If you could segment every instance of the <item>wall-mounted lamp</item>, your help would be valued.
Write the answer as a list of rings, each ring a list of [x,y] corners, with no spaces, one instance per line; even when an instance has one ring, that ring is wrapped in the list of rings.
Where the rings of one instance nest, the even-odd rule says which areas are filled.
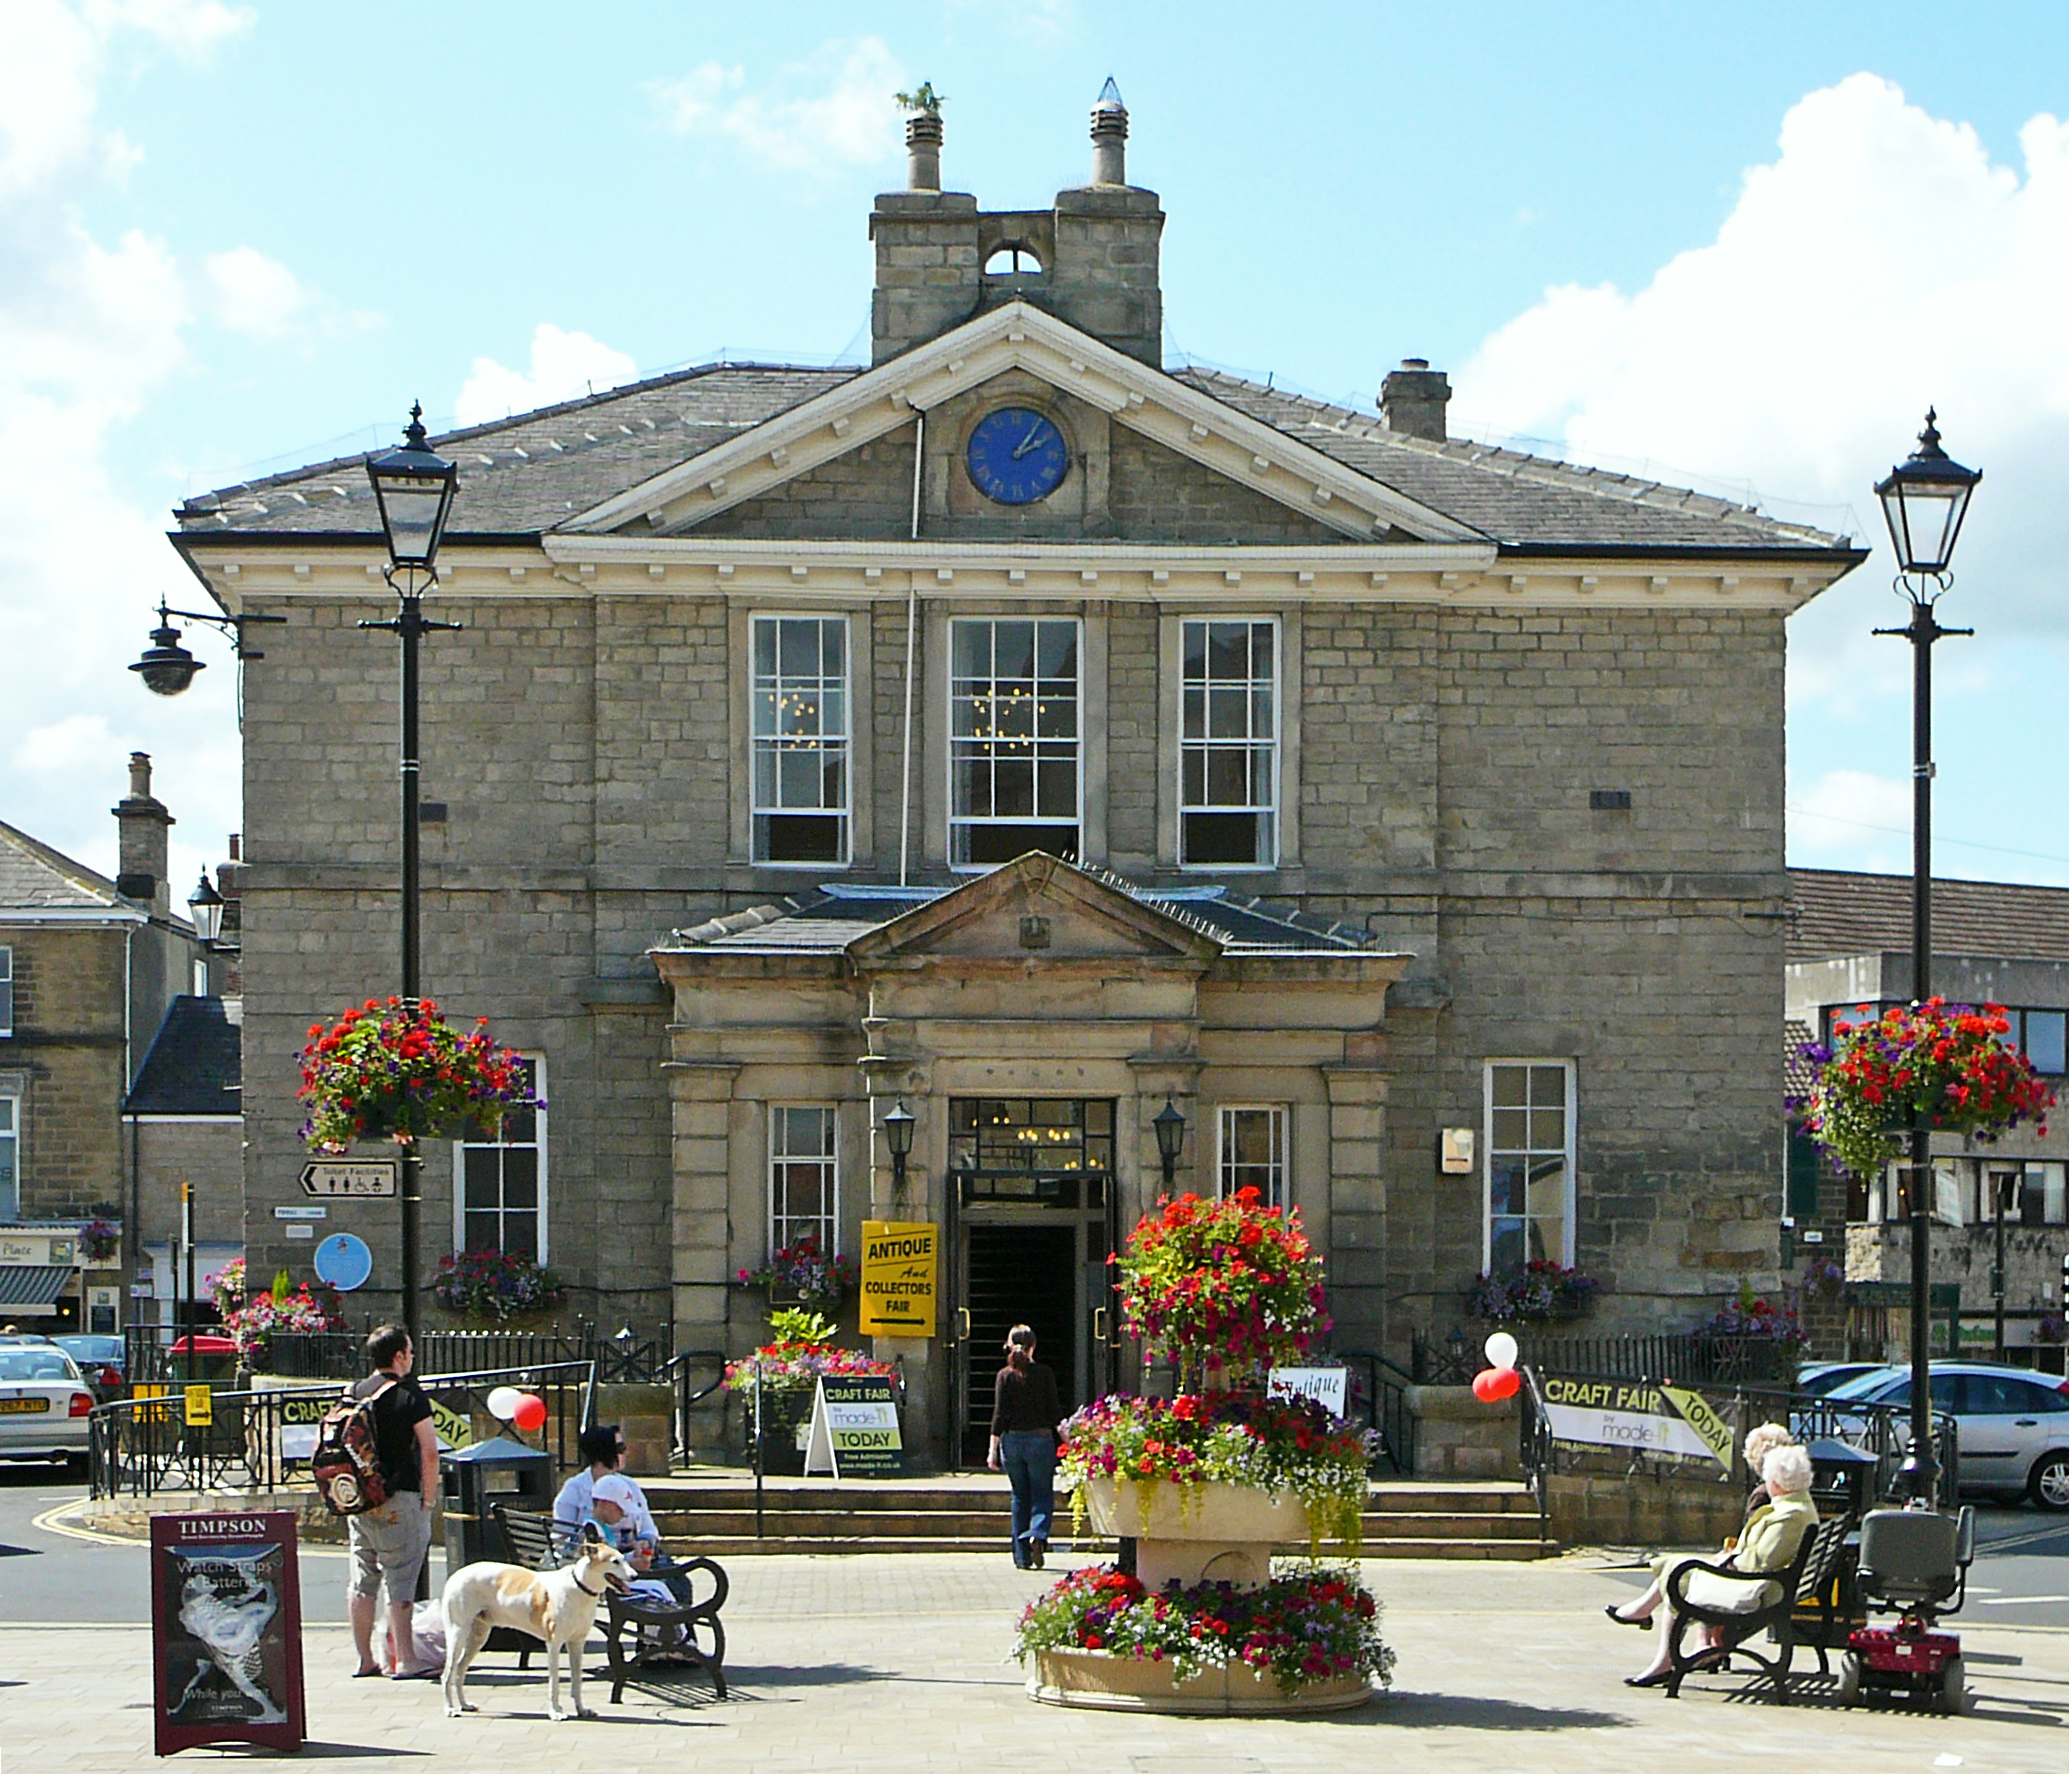
[[[1152,1123],[1156,1136],[1165,1190],[1175,1187],[1175,1173],[1181,1150],[1187,1119],[1176,1109],[1173,1101],[1168,1096],[1166,1105],[1153,1119]]]
[[[902,1191],[906,1183],[908,1161],[912,1146],[916,1118],[900,1100],[882,1116],[882,1125],[892,1163],[894,1190]]]

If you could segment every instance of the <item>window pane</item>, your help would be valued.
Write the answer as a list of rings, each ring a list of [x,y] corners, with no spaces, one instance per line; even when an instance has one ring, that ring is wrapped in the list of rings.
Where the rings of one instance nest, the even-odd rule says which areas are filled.
[[[2052,1076],[2062,1075],[2065,1069],[2065,1014],[2060,1011],[2028,1011],[2024,1014],[2026,1055],[2037,1071]]]
[[[1527,1068],[1515,1066],[1498,1066],[1493,1070],[1492,1100],[1497,1107],[1521,1106],[1526,1102]]]
[[[754,751],[752,774],[755,856],[760,861],[842,860],[846,842],[845,816],[822,827],[800,831],[784,826],[778,815],[821,810],[846,815],[848,698],[845,677],[845,620],[840,618],[755,618]],[[802,853],[785,843],[786,834],[802,845]]]
[[[952,622],[955,667],[951,713],[955,737],[951,765],[952,859],[956,866],[985,866],[1039,848],[1067,854],[1078,849],[1079,688],[1076,681],[1077,625],[1074,620],[963,618]],[[1029,826],[1050,820],[1069,829],[1035,834]],[[1014,822],[985,831],[983,823]]]
[[[1561,1067],[1534,1066],[1530,1070],[1531,1103],[1533,1107],[1563,1107],[1565,1099],[1565,1072]]]

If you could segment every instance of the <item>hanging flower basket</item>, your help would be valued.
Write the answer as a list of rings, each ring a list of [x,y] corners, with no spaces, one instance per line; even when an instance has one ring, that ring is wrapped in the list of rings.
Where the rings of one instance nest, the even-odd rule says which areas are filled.
[[[776,1249],[759,1269],[741,1269],[735,1277],[739,1286],[767,1289],[772,1306],[837,1307],[859,1278],[853,1259],[823,1252],[816,1238],[807,1236],[788,1246]]]
[[[1581,1270],[1545,1260],[1527,1262],[1517,1275],[1502,1281],[1483,1273],[1467,1296],[1467,1309],[1476,1319],[1498,1323],[1544,1323],[1579,1317],[1587,1310],[1599,1285]]]
[[[1209,1364],[1224,1365],[1235,1377],[1259,1382],[1270,1366],[1292,1364],[1328,1330],[1321,1262],[1302,1231],[1298,1212],[1261,1207],[1257,1189],[1249,1188],[1212,1202],[1191,1194],[1160,1202],[1162,1212],[1143,1217],[1118,1257],[1121,1305],[1129,1331],[1177,1361],[1185,1390],[1194,1391]]]
[[[121,1241],[121,1229],[118,1223],[102,1218],[95,1218],[81,1228],[80,1243],[83,1254],[89,1264],[103,1264],[118,1254]]]
[[[537,1102],[522,1058],[492,1041],[483,1018],[467,1036],[440,1018],[435,1000],[422,1000],[412,1007],[392,997],[347,1010],[334,1027],[313,1024],[301,1056],[302,1082],[297,1094],[309,1114],[301,1136],[318,1151],[343,1152],[357,1141],[386,1138],[406,1146],[421,1138],[452,1138],[476,1131],[493,1137],[509,1108]]]
[[[494,1251],[469,1251],[441,1258],[432,1290],[434,1298],[446,1307],[471,1319],[501,1323],[515,1316],[556,1306],[565,1301],[568,1289],[553,1271],[523,1256]]]
[[[1919,1124],[1989,1142],[2027,1121],[2036,1121],[2043,1136],[2054,1098],[2023,1054],[2003,1038],[2011,1026],[2001,1006],[1952,1006],[1936,996],[1922,1005],[1894,1006],[1877,1017],[1864,1005],[1859,1023],[1835,1021],[1833,1044],[1811,1043],[1801,1051],[1815,1069],[1810,1093],[1789,1105],[1803,1114],[1805,1129],[1834,1163],[1857,1180],[1871,1180],[1907,1156],[1909,1131]]]

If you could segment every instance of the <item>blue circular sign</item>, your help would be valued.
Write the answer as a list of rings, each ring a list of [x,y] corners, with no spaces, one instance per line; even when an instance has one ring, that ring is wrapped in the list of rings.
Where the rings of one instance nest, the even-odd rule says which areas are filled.
[[[343,1292],[353,1291],[365,1284],[372,1272],[373,1262],[369,1247],[363,1240],[349,1233],[338,1233],[326,1238],[316,1247],[313,1266],[321,1280]]]

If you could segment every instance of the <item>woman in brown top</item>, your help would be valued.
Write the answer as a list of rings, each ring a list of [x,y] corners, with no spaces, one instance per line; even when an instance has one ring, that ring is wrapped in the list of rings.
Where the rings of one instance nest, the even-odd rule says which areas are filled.
[[[1053,1371],[1034,1359],[1035,1335],[1029,1325],[1017,1324],[1009,1331],[1005,1346],[1007,1364],[997,1373],[988,1463],[992,1470],[1005,1470],[1012,1488],[1013,1559],[1017,1568],[1040,1569],[1044,1565],[1053,1512],[1053,1481],[1057,1458],[1056,1428],[1063,1414]]]

